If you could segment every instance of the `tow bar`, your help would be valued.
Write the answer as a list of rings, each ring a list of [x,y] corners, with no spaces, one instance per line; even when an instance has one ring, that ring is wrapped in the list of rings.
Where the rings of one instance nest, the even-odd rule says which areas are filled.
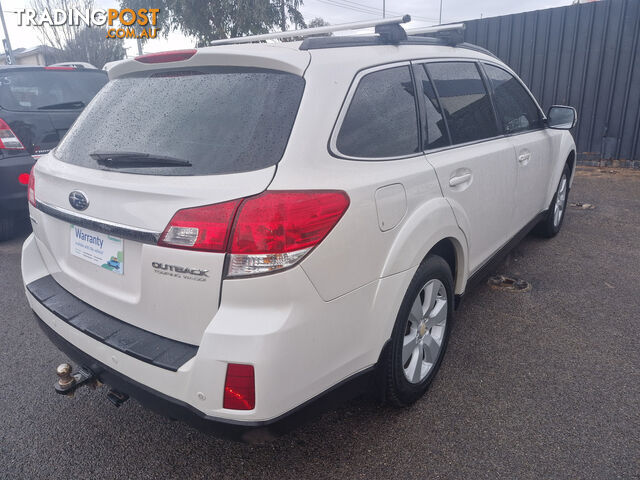
[[[58,381],[55,385],[56,392],[63,395],[72,396],[76,389],[83,385],[91,385],[94,389],[97,385],[97,380],[94,374],[90,370],[81,367],[76,373],[72,373],[72,369],[71,365],[67,363],[62,363],[56,369],[56,373],[59,377]]]
[[[56,373],[59,378],[54,386],[57,393],[71,397],[79,387],[86,385],[94,389],[101,384],[94,373],[86,367],[81,367],[73,374],[71,365],[67,363],[62,363],[56,369]],[[130,396],[112,389],[107,394],[108,400],[117,407],[120,407]]]

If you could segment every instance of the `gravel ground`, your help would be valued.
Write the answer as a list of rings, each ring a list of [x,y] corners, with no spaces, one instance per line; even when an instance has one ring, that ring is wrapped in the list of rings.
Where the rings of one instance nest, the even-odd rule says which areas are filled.
[[[496,271],[530,281],[532,291],[519,293],[495,290],[484,284],[469,293],[457,314],[445,363],[426,396],[409,409],[399,410],[379,406],[367,399],[357,399],[317,418],[297,430],[266,445],[254,446],[219,440],[151,413],[132,401],[117,410],[98,392],[81,389],[72,400],[53,393],[54,367],[67,359],[51,345],[35,324],[24,298],[19,267],[20,245],[27,234],[0,245],[0,413],[0,478],[277,478],[281,479],[324,478],[408,479],[415,478],[578,478],[585,479],[640,478],[640,247],[640,172],[608,169],[581,168],[568,201],[588,203],[596,208],[570,207],[561,235],[550,241],[527,237]]]

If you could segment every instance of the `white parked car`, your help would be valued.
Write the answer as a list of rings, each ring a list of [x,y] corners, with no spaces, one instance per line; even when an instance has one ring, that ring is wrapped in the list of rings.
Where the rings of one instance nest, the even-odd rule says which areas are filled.
[[[388,37],[382,28],[379,36],[319,37],[291,43],[231,45],[147,55],[117,64],[109,72],[111,80],[82,113],[56,150],[37,161],[28,191],[34,233],[23,244],[22,269],[28,301],[45,333],[81,367],[72,377],[63,367],[58,390],[66,392],[95,377],[112,387],[110,397],[117,405],[130,395],[160,412],[236,438],[287,427],[310,406],[373,382],[392,405],[409,406],[425,393],[443,358],[457,301],[490,263],[534,227],[549,238],[560,231],[575,166],[575,144],[568,130],[576,121],[571,107],[552,107],[547,117],[513,70],[484,50],[467,44],[450,46],[438,38]]]

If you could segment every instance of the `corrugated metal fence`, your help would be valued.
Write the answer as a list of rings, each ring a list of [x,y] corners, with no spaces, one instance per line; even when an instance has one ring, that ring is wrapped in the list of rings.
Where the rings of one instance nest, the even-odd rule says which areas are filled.
[[[513,68],[530,88],[545,110],[555,104],[571,105],[577,109],[579,121],[573,132],[578,147],[578,158],[581,163],[640,167],[640,0],[604,0],[596,2],[470,21],[466,22],[465,40],[488,49]]]

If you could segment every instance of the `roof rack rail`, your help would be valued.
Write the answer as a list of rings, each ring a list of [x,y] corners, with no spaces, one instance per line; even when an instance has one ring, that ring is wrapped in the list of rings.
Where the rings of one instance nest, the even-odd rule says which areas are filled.
[[[441,25],[428,27],[418,28],[407,30],[407,35],[412,36],[426,36],[439,38],[445,40],[450,45],[454,46],[464,42],[464,32],[466,27],[464,23],[455,23],[457,24]]]
[[[411,21],[411,16],[407,14],[400,17],[396,17],[378,20],[356,22],[334,25],[272,33],[216,40],[209,44],[213,45],[237,44],[259,42],[267,40],[290,38],[303,38],[315,35],[330,33],[340,31],[358,30],[367,28],[376,27],[376,32],[383,36],[390,36],[389,41],[396,43],[398,40],[398,29],[387,29],[379,27],[389,25],[394,25],[398,26],[403,23],[407,23]]]

